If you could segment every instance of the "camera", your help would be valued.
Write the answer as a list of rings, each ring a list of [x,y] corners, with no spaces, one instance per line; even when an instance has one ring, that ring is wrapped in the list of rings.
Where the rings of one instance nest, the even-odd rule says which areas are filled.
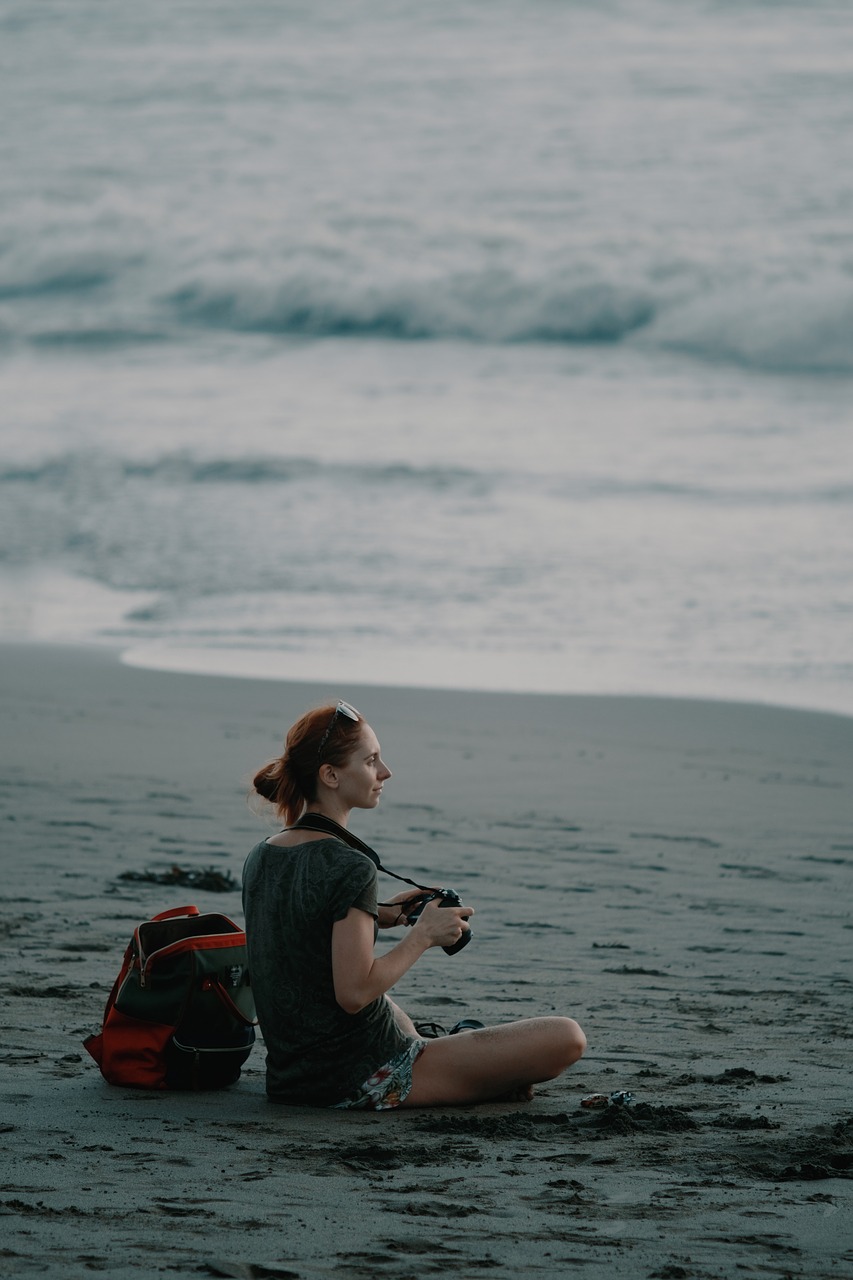
[[[411,926],[415,924],[427,904],[436,899],[441,899],[440,907],[448,907],[462,905],[461,899],[457,893],[450,889],[437,889],[436,891],[422,893],[412,900],[406,916],[406,924]],[[463,932],[459,939],[453,946],[441,948],[449,955],[454,955],[470,942],[471,938],[470,928]]]

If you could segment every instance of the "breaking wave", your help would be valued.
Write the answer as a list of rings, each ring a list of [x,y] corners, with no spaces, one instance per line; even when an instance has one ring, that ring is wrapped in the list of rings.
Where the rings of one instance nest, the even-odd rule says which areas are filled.
[[[835,279],[774,285],[765,289],[736,289],[697,298],[660,312],[643,337],[653,346],[680,351],[703,359],[735,363],[766,372],[817,374],[853,374],[853,279]]]
[[[603,282],[561,285],[519,280],[502,273],[424,282],[404,281],[383,285],[366,281],[361,287],[340,279],[332,280],[299,275],[280,283],[237,281],[215,283],[199,281],[188,282],[170,293],[165,300],[181,323],[247,332],[318,337],[378,337],[402,340],[455,339],[495,343],[528,342],[616,342],[648,323],[654,314],[653,300],[644,292]]]
[[[108,348],[180,341],[213,333],[321,340],[355,338],[400,341],[458,341],[489,344],[628,344],[647,351],[674,351],[702,361],[734,364],[760,372],[815,375],[853,373],[853,279],[845,273],[786,282],[744,278],[742,284],[722,286],[681,278],[678,288],[604,278],[564,267],[545,277],[493,269],[420,279],[415,268],[395,273],[390,261],[374,277],[315,263],[295,269],[269,267],[265,274],[255,262],[229,272],[215,263],[163,290],[163,268],[139,270],[140,261],[108,253],[61,256],[0,273],[0,335],[5,344],[21,341],[44,347]]]

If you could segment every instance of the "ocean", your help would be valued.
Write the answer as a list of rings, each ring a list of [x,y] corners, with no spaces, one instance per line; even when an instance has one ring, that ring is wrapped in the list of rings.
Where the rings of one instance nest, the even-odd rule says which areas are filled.
[[[318,680],[343,697],[356,684],[724,698],[853,712],[853,5],[789,0],[377,0],[369,6],[260,0],[150,0],[141,6],[80,0],[5,0],[0,22],[0,639],[116,645],[130,662],[173,669]]]

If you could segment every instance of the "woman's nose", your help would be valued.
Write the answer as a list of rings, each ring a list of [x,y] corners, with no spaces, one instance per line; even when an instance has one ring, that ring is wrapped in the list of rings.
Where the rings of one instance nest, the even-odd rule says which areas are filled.
[[[384,781],[392,776],[392,772],[385,763],[386,762],[380,760],[380,778]]]

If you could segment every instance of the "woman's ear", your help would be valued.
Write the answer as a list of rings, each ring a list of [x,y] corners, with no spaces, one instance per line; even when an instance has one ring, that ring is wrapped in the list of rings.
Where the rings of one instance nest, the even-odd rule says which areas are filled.
[[[325,762],[320,767],[318,771],[318,779],[327,787],[333,789],[337,789],[338,783],[337,775],[334,766]]]

